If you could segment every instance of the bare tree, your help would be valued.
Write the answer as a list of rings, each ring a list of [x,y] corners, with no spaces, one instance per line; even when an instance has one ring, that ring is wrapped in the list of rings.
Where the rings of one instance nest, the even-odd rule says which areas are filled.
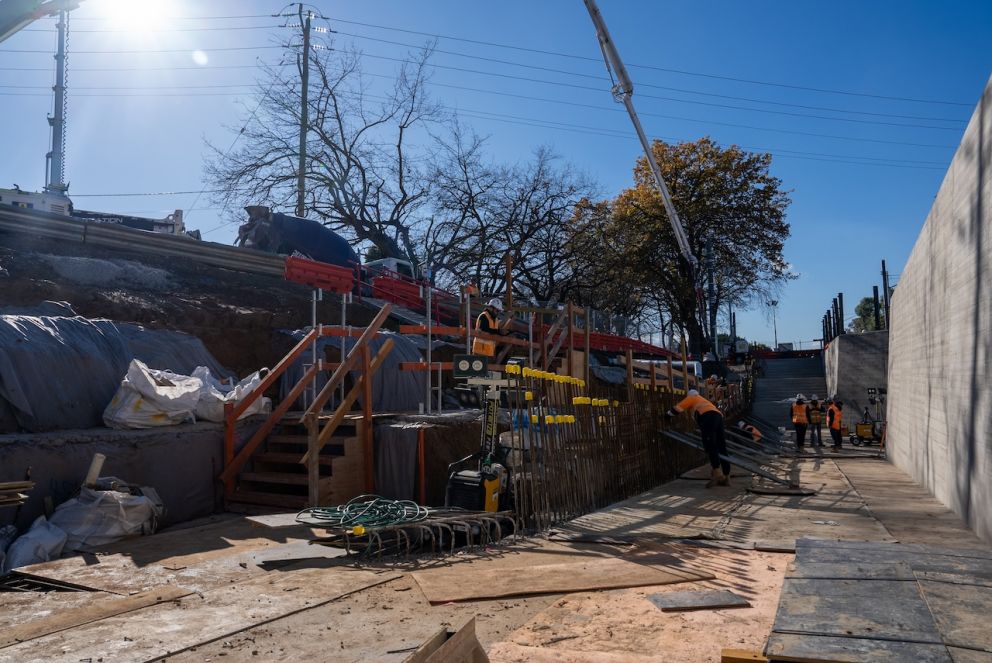
[[[548,148],[538,148],[529,162],[511,166],[488,163],[483,153],[484,139],[465,132],[457,124],[451,140],[443,144],[442,159],[434,174],[435,190],[434,211],[423,240],[439,280],[449,283],[472,283],[487,293],[502,293],[504,289],[505,257],[511,257],[514,273],[514,296],[540,302],[561,301],[574,289],[575,272],[568,239],[574,206],[593,189],[589,180],[566,165],[559,164],[556,156]]]
[[[403,257],[418,262],[418,248],[413,229],[429,197],[430,186],[424,146],[417,147],[412,140],[417,129],[444,119],[441,107],[426,95],[427,63],[433,47],[427,47],[399,66],[394,82],[377,96],[370,78],[362,74],[361,53],[352,49],[336,50],[328,42],[311,51],[305,197],[307,212],[354,241],[372,243],[384,257]],[[246,204],[268,204],[274,207],[292,207],[296,192],[301,96],[298,79],[275,67],[268,67],[259,87],[258,107],[244,127],[239,148],[229,154],[213,146],[206,172],[214,187],[223,191],[216,199],[230,208]]]

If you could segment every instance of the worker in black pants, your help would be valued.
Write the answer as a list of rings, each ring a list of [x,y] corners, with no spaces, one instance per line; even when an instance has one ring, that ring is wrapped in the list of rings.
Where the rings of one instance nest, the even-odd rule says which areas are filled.
[[[827,412],[829,429],[833,442],[831,449],[833,451],[839,451],[842,447],[842,423],[843,415],[842,410],[843,406],[843,402],[835,397]]]
[[[791,407],[790,413],[791,419],[795,429],[797,450],[802,451],[804,447],[806,433],[809,420],[809,407],[805,402],[803,394],[798,394],[794,403]]]
[[[715,405],[704,397],[700,396],[698,390],[689,390],[686,397],[672,408],[666,412],[666,416],[670,418],[679,413],[691,410],[695,415],[700,431],[701,440],[709,458],[712,470],[710,480],[706,485],[707,489],[715,485],[728,486],[731,469],[729,462],[720,458],[721,454],[726,457],[728,453],[726,447],[723,415]]]

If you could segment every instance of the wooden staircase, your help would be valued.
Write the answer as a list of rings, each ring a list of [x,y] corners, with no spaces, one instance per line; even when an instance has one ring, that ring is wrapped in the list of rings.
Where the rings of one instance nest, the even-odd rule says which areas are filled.
[[[236,486],[227,502],[293,509],[301,509],[308,505],[308,469],[300,462],[308,448],[307,430],[299,421],[298,415],[285,417],[250,460],[247,468],[239,473]],[[365,473],[362,436],[361,415],[348,416],[317,456],[320,504],[340,504],[364,492]]]
[[[305,412],[290,413],[290,409],[298,400],[319,372],[331,369],[321,360],[308,370],[240,449],[235,450],[237,421],[250,405],[276,384],[281,375],[311,347],[319,336],[334,332],[333,328],[319,327],[310,331],[269,373],[255,390],[239,403],[225,405],[224,467],[218,478],[223,483],[226,502],[298,509],[309,506],[342,504],[354,497],[374,490],[372,415],[372,379],[393,347],[392,339],[385,340],[373,358],[369,345],[390,313],[391,306],[387,304],[358,338],[346,357],[334,370]],[[324,407],[353,369],[359,371],[354,383],[333,413],[324,412]],[[364,402],[361,412],[351,411],[360,397]]]

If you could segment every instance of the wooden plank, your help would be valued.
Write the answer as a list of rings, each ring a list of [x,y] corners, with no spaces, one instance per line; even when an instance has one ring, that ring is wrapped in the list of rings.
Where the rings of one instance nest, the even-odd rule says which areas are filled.
[[[764,653],[770,660],[794,663],[859,663],[884,661],[894,663],[910,662],[917,663],[953,663],[946,647],[941,644],[914,643],[858,638],[787,634],[772,632],[769,637]]]
[[[796,548],[794,539],[784,539],[780,540],[759,540],[755,541],[753,546],[755,550],[765,552],[788,553],[795,553]]]
[[[273,572],[265,573],[249,581],[232,583],[180,599],[179,605],[166,603],[101,620],[75,628],[57,639],[15,645],[2,652],[16,661],[37,659],[37,648],[41,642],[52,651],[62,651],[62,647],[71,646],[73,661],[89,658],[124,663],[155,660],[229,637],[245,630],[325,605],[349,595],[397,579],[402,575],[339,567],[329,568],[304,568],[305,562]]]
[[[551,594],[658,585],[713,579],[712,574],[683,567],[636,563],[614,558],[571,563],[539,565],[512,569],[478,569],[463,565],[412,573],[414,578],[431,604],[544,594]]]
[[[909,641],[940,644],[942,640],[930,611],[915,581],[884,580],[788,579],[784,581],[773,629],[777,633],[785,633]]]
[[[476,635],[474,616],[453,634],[446,629],[441,630],[405,659],[403,663],[488,663],[489,659]]]
[[[905,581],[914,580],[915,576],[910,565],[904,562],[874,564],[861,562],[812,563],[806,562],[798,562],[790,565],[786,574],[786,578],[804,579],[871,580],[900,580]]]
[[[48,617],[4,629],[0,636],[0,649],[118,615],[177,599],[195,593],[189,590],[172,585],[166,585],[123,598],[99,599],[83,607],[71,609],[55,613]]]
[[[721,663],[768,663],[769,659],[762,654],[758,652],[736,649],[721,649]]]
[[[664,612],[673,612],[697,610],[750,607],[751,605],[747,600],[727,590],[703,590],[699,591],[684,591],[659,593],[648,595],[648,599]]]
[[[279,528],[300,526],[301,523],[297,522],[297,512],[290,512],[286,513],[282,513],[259,515],[246,516],[245,519],[255,525],[267,528]]]
[[[920,588],[936,623],[945,645],[973,649],[992,653],[992,632],[989,628],[989,616],[992,612],[992,588],[974,585],[964,585],[940,582],[919,581]]]

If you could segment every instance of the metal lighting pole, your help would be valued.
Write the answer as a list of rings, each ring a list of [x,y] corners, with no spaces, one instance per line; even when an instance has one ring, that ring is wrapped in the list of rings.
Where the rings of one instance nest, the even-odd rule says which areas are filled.
[[[770,300],[768,305],[772,308],[773,314],[773,320],[774,342],[775,346],[774,349],[776,352],[778,348],[777,331],[777,323],[776,314],[777,310],[778,300]]]
[[[57,51],[54,57],[56,64],[56,80],[54,88],[55,95],[53,116],[48,119],[51,127],[51,150],[48,154],[48,170],[45,189],[50,193],[65,194],[67,187],[64,182],[65,132],[65,109],[66,42],[66,30],[68,15],[64,4],[58,15],[57,31],[58,37]]]

